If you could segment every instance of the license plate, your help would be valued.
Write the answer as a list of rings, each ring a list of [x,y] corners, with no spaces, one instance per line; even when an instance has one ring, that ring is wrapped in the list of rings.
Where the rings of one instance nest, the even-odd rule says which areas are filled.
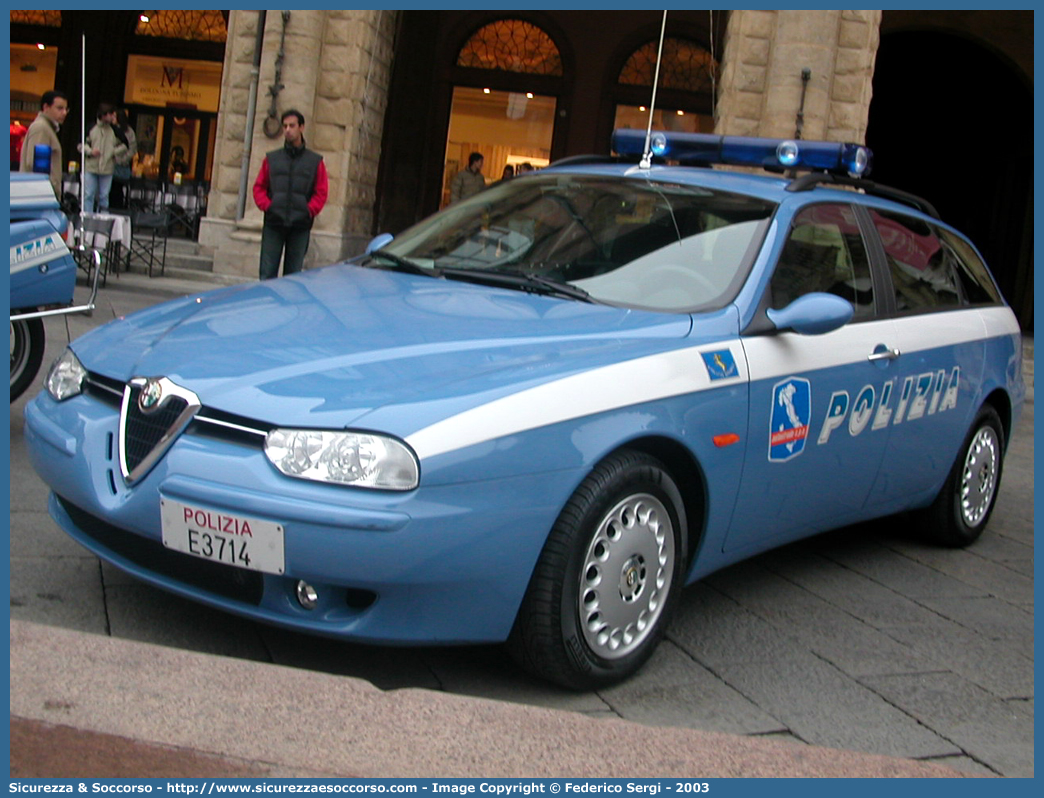
[[[168,548],[203,559],[246,569],[276,574],[284,574],[284,530],[280,524],[162,498],[160,502],[163,545]]]

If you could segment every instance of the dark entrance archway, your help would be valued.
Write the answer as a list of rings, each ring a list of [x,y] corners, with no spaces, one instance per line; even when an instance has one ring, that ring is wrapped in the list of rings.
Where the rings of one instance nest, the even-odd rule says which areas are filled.
[[[965,38],[929,30],[883,34],[876,62],[866,142],[875,153],[874,180],[919,194],[934,203],[944,219],[970,236],[989,263],[1007,299],[1019,317],[1023,329],[1033,330],[1033,302],[1032,247],[1033,103],[1032,90],[1009,64],[991,51]]]

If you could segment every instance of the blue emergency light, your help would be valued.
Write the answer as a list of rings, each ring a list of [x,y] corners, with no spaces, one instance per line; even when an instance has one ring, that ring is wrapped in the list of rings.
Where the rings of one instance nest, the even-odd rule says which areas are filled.
[[[716,164],[760,167],[776,171],[788,169],[822,170],[861,177],[869,174],[872,161],[872,153],[867,147],[851,143],[725,136],[711,134],[653,131],[649,140],[651,155],[684,163]],[[620,129],[613,132],[612,148],[617,154],[625,156],[641,156],[645,155],[646,131],[631,129]]]

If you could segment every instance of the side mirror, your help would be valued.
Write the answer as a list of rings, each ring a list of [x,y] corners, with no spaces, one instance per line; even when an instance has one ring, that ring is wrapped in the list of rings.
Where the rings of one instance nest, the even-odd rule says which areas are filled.
[[[795,300],[784,308],[777,310],[769,309],[766,314],[778,330],[792,330],[803,335],[819,335],[838,329],[850,321],[855,313],[851,303],[836,295],[816,292],[804,295]]]
[[[388,233],[383,233],[378,235],[370,241],[365,250],[365,254],[369,255],[373,252],[382,248],[393,240],[393,235]]]

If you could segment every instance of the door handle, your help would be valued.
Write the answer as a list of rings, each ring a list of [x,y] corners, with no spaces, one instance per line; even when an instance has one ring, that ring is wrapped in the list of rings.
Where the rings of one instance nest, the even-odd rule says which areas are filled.
[[[868,360],[872,362],[884,360],[893,360],[899,357],[901,354],[900,350],[896,348],[888,348],[883,346],[868,355]]]

